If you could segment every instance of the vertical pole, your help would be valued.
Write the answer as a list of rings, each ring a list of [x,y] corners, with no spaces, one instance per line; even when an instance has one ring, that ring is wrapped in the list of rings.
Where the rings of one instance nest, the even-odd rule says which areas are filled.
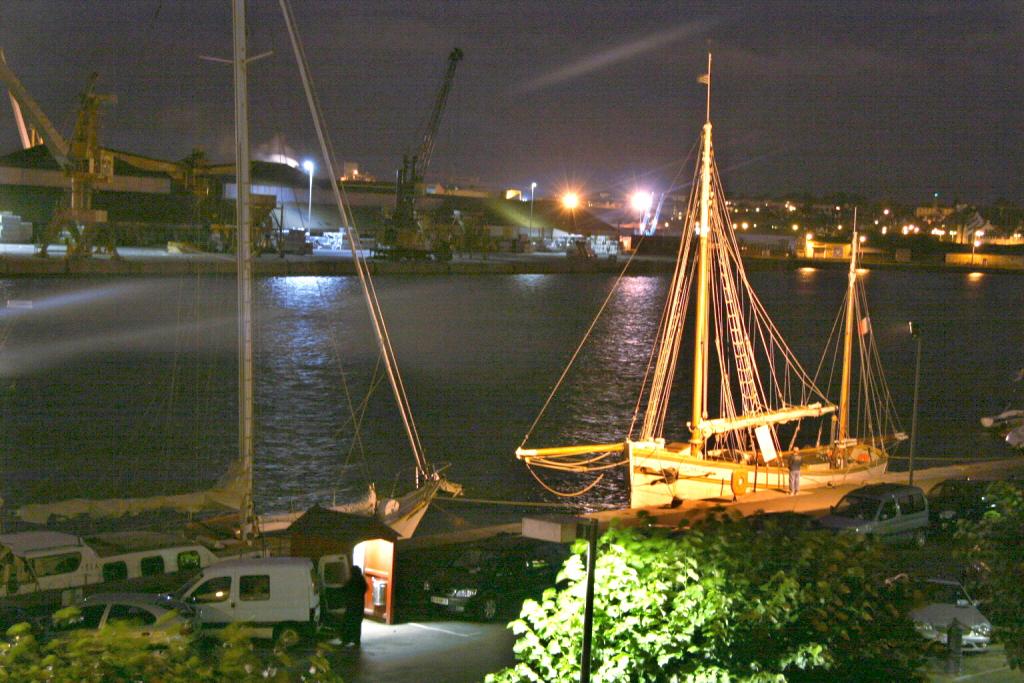
[[[591,678],[591,651],[593,620],[594,586],[596,564],[598,533],[598,521],[594,519],[587,519],[586,535],[588,542],[587,577],[584,618],[584,629],[581,658],[580,683],[589,683]]]
[[[708,358],[708,322],[710,266],[710,196],[711,122],[704,124],[704,142],[702,156],[702,163],[700,209],[700,229],[698,259],[698,278],[697,305],[695,317],[695,340],[693,374],[691,437],[689,441],[691,448],[690,454],[695,457],[701,457],[705,440],[700,425],[704,415],[704,400],[706,393]]]
[[[858,323],[855,318],[857,272],[857,253],[859,245],[857,231],[855,207],[853,221],[853,234],[851,244],[851,257],[848,278],[848,287],[843,346],[843,356],[837,441],[841,444],[849,438],[850,387],[852,372],[852,347],[854,326]]]
[[[916,439],[918,407],[919,387],[920,368],[922,345],[922,337],[920,331],[916,331],[913,336],[916,338],[916,351],[915,374],[913,400],[912,421],[909,454],[909,467],[908,484],[913,486],[914,474],[914,462]]]
[[[528,233],[532,239],[533,216],[534,212],[534,201],[535,189],[537,184],[533,181],[531,184],[530,213],[529,226]],[[540,238],[543,240],[543,230]]]
[[[307,220],[307,225],[311,230],[311,214],[312,202],[313,180],[313,176],[314,172],[312,166],[310,166],[309,171],[309,190]]]
[[[247,73],[245,7],[245,0],[232,0],[233,22],[236,171],[236,252],[238,299],[239,415],[239,456],[244,484],[244,496],[240,512],[240,532],[243,543],[249,541],[254,521],[253,480],[253,402],[252,277],[249,201],[250,183],[250,167],[248,143],[247,100]]]

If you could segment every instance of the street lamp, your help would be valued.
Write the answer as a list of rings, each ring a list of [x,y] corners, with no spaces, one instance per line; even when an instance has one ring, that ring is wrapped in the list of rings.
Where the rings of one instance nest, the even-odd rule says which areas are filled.
[[[562,196],[562,200],[563,206],[567,209],[571,211],[575,210],[579,205],[579,197],[577,193],[573,192],[568,192]]]
[[[585,518],[562,515],[549,515],[544,517],[522,518],[522,537],[564,544],[569,543],[576,539],[584,539],[588,542],[587,565],[587,581],[585,589],[584,616],[580,668],[580,683],[590,683],[592,662],[592,642],[595,580],[599,533],[598,520],[594,518]]]
[[[534,204],[535,190],[537,186],[537,182],[531,182],[530,189],[531,193],[530,200],[530,211],[529,232],[532,237],[533,216],[534,212]],[[543,239],[543,228],[541,231],[541,239]]]
[[[309,160],[305,160],[302,165],[309,175],[309,193],[308,204],[307,223],[310,228],[311,226],[312,191],[313,187],[313,177],[315,169],[315,165],[313,161]]]
[[[909,454],[909,471],[908,484],[913,486],[914,464],[914,460],[916,440],[918,406],[919,388],[920,366],[922,345],[922,334],[921,325],[909,320],[908,325],[912,338],[916,340],[916,350],[915,373],[911,430]]]

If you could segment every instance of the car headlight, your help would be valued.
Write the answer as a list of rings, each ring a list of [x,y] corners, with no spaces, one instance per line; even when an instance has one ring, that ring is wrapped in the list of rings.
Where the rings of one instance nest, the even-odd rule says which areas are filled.
[[[930,623],[922,621],[915,621],[914,625],[917,630],[923,634],[930,635],[936,632],[935,626]]]
[[[977,635],[987,637],[991,634],[991,625],[987,623],[983,623],[973,626],[970,632],[974,635]]]
[[[455,589],[454,596],[458,598],[471,598],[475,596],[478,592],[478,590],[474,588]]]

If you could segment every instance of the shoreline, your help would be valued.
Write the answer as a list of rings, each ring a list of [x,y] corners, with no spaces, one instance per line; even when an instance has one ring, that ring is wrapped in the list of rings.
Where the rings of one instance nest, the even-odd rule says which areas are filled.
[[[119,260],[103,255],[71,260],[66,258],[63,246],[50,247],[51,256],[43,258],[34,255],[33,245],[0,245],[0,277],[68,277],[218,275],[234,276],[236,268],[234,255],[205,253],[171,254],[161,249],[123,248]],[[558,253],[502,254],[486,256],[458,256],[448,262],[366,260],[371,275],[491,275],[620,273],[630,257],[622,256],[616,259],[575,260]],[[311,256],[264,254],[253,258],[253,272],[256,277],[349,276],[356,275],[350,252],[318,250]],[[862,264],[869,270],[900,270],[904,271],[1024,275],[1024,268],[917,263],[869,262]],[[744,256],[744,263],[748,270],[848,269],[848,261],[790,257]],[[634,258],[629,267],[629,274],[652,274],[671,273],[676,265],[674,256],[641,255]]]

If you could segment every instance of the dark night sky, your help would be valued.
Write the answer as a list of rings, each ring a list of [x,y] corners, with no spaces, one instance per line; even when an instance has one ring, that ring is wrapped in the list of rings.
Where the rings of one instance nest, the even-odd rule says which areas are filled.
[[[573,181],[588,190],[628,190],[638,181],[658,190],[672,178],[696,140],[703,117],[703,88],[696,83],[710,40],[715,62],[712,112],[719,162],[729,194],[845,191],[922,202],[938,190],[944,199],[1024,201],[1022,142],[1024,135],[1024,4],[1018,0],[965,2],[589,2],[478,0],[466,2],[294,2],[294,7],[339,159],[358,161],[366,171],[388,178],[429,113],[451,47],[465,50],[428,177],[468,179],[495,186],[523,186],[536,179],[540,196]],[[78,93],[92,70],[101,73],[99,92],[115,92],[119,101],[105,116],[102,139],[108,146],[175,160],[200,145],[217,161],[232,157],[231,67],[199,60],[198,55],[230,56],[230,4],[227,0],[94,2],[4,0],[0,5],[0,42],[9,63],[58,126],[70,133]],[[276,56],[253,64],[250,75],[251,131],[253,148],[283,138],[301,157],[313,152],[315,139],[277,2],[250,1],[250,55],[272,49]],[[19,143],[7,103],[0,107],[0,152],[12,151]]]

